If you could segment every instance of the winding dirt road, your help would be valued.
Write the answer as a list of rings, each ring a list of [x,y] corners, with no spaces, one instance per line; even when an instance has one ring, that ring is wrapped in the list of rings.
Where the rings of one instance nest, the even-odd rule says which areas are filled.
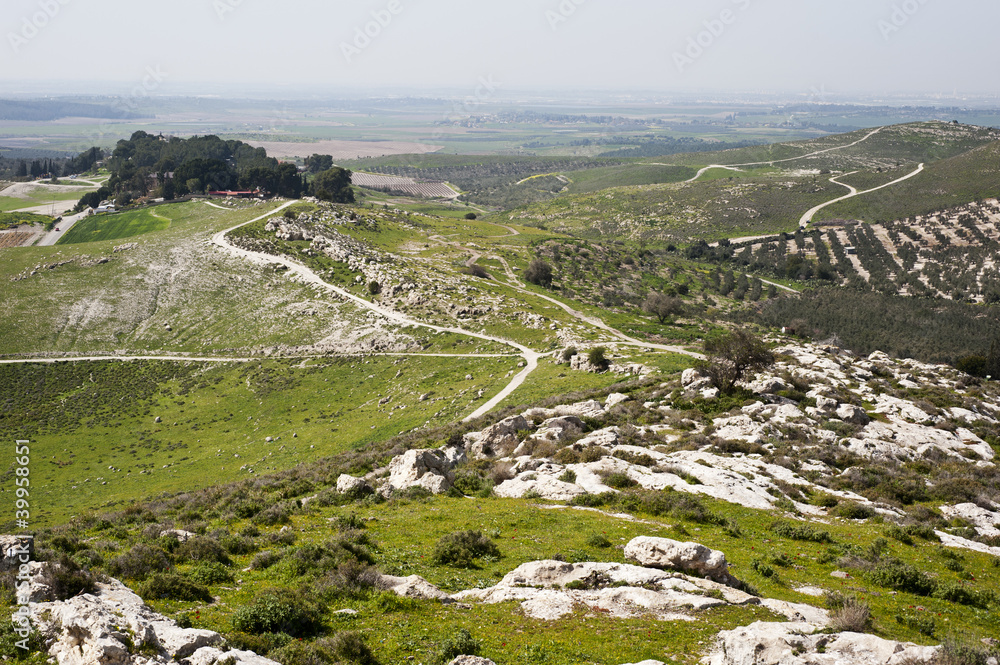
[[[804,229],[809,225],[816,214],[823,209],[839,202],[886,188],[898,184],[914,177],[923,172],[926,165],[922,162],[915,171],[905,176],[880,186],[863,191],[859,191],[855,188],[844,183],[836,182],[836,178],[831,178],[831,181],[848,188],[851,192],[848,194],[817,206],[813,208],[804,214],[800,221],[799,226]],[[845,177],[851,174],[846,174],[838,177]]]

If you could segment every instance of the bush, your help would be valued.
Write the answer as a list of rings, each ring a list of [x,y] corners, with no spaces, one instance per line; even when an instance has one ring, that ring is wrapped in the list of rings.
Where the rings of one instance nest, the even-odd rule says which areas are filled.
[[[137,592],[144,600],[161,600],[166,599],[182,601],[194,601],[211,602],[213,598],[207,588],[180,575],[173,573],[161,573],[153,576],[138,587]]]
[[[896,622],[929,637],[933,637],[936,629],[936,622],[932,616],[906,613],[907,614],[899,614],[895,616]]]
[[[625,489],[636,486],[638,483],[623,472],[615,472],[609,474],[603,478],[603,483],[608,486],[617,489]]]
[[[606,348],[599,346],[589,350],[588,355],[588,363],[592,366],[602,370],[607,369],[609,362],[606,356],[607,352]]]
[[[935,591],[936,585],[935,581],[914,567],[894,559],[887,559],[876,564],[874,568],[865,574],[865,578],[871,583],[888,588],[924,596],[930,595]]]
[[[280,553],[273,550],[265,550],[255,555],[251,562],[250,567],[253,570],[264,570],[271,567],[276,564],[282,559],[282,555]]]
[[[251,634],[272,633],[285,633],[293,637],[311,637],[322,630],[321,613],[314,603],[302,594],[283,589],[275,589],[257,596],[251,604],[240,607],[233,615],[232,622],[235,630]]]
[[[986,609],[997,600],[993,592],[971,589],[960,584],[940,584],[937,589],[933,592],[933,596],[936,598],[968,606]]]
[[[190,578],[199,584],[208,585],[213,585],[232,582],[235,578],[230,570],[218,562],[203,562],[194,567],[189,574]]]
[[[451,565],[457,567],[466,568],[473,567],[475,559],[483,557],[500,557],[500,552],[495,543],[479,531],[469,530],[456,532],[443,536],[437,541],[432,556],[435,563],[442,565]]]
[[[213,538],[197,536],[189,539],[178,547],[176,554],[179,561],[203,562],[214,561],[228,566],[231,561],[220,543]]]
[[[251,537],[240,535],[227,535],[220,540],[220,544],[227,553],[238,556],[252,553],[257,551],[259,547],[255,540]]]
[[[369,294],[373,296],[381,294],[382,289],[380,284],[377,280],[373,280],[369,282],[368,287]]]
[[[434,657],[434,662],[441,664],[447,663],[459,656],[464,655],[474,656],[479,654],[481,647],[479,641],[473,638],[470,632],[462,627],[457,633],[440,644]]]
[[[847,501],[841,503],[832,511],[834,515],[847,519],[857,520],[868,519],[872,517],[876,514],[874,509],[869,506]]]
[[[832,543],[833,540],[828,532],[815,529],[803,524],[792,524],[785,522],[774,522],[770,527],[772,532],[779,536],[795,540],[820,543]]]
[[[351,560],[340,564],[335,570],[328,572],[313,585],[313,589],[323,598],[328,601],[335,598],[348,597],[362,597],[377,588],[381,581],[381,575],[376,568],[369,566],[355,560]]]
[[[66,600],[83,593],[90,593],[96,590],[94,575],[83,568],[67,555],[63,554],[55,561],[51,561],[46,565],[42,576],[43,582],[51,588],[53,597],[57,600]]]
[[[586,541],[587,545],[600,548],[606,548],[612,545],[611,541],[603,534],[593,534]]]
[[[162,572],[170,567],[171,561],[167,554],[160,548],[138,543],[127,552],[111,560],[107,567],[108,572],[113,576],[121,579],[142,580],[153,574]]]
[[[702,374],[710,378],[713,385],[726,395],[732,393],[737,383],[750,373],[762,371],[775,363],[775,357],[762,340],[747,330],[737,329],[717,339],[706,342],[705,347],[707,361],[702,363],[698,367]]]
[[[261,655],[265,655],[288,644],[292,641],[292,637],[284,633],[265,633],[253,635],[244,632],[236,631],[225,634],[225,638],[228,645],[234,649],[250,651]]]
[[[311,642],[293,641],[269,654],[269,657],[285,665],[318,665],[330,663],[358,665],[377,665],[377,660],[360,635],[355,632],[342,632],[330,637],[321,638]]]
[[[866,632],[871,628],[872,620],[871,608],[865,603],[852,596],[844,596],[836,592],[832,593],[827,592],[826,603],[831,612],[830,628],[836,632],[851,632],[862,633]]]
[[[536,258],[531,261],[525,273],[526,282],[547,288],[551,286],[553,279],[553,275],[551,266],[543,260]]]
[[[478,219],[476,213],[470,212],[466,214],[464,218],[471,221]]]

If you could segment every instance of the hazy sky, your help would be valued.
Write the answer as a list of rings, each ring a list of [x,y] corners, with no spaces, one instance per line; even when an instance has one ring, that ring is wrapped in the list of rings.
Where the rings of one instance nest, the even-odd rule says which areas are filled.
[[[998,93],[1000,84],[994,68],[1000,61],[1000,1],[984,0],[578,0],[218,0],[4,0],[0,15],[0,93],[16,91],[20,82],[114,82],[125,88],[146,84],[153,94],[180,94],[201,83],[249,83],[256,88],[283,85],[329,93],[348,88],[447,88],[472,93],[486,81],[502,90],[598,89],[776,91],[815,97],[836,93],[892,91]]]

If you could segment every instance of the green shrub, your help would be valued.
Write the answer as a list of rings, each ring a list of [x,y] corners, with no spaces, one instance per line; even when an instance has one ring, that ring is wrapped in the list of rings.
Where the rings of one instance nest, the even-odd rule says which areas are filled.
[[[611,541],[603,534],[592,534],[586,541],[587,545],[600,548],[606,548],[612,545]]]
[[[255,540],[251,537],[243,535],[226,535],[220,539],[220,544],[225,551],[229,554],[239,556],[249,554],[257,551],[260,547]]]
[[[558,480],[568,483],[575,483],[577,478],[576,473],[570,469],[566,469],[558,478]]]
[[[772,524],[770,528],[772,532],[779,536],[794,540],[821,543],[832,543],[833,539],[828,532],[815,529],[804,524],[793,524],[786,522],[777,521]]]
[[[53,597],[57,600],[66,600],[83,593],[90,593],[96,590],[94,575],[89,571],[84,569],[67,555],[63,554],[55,561],[51,561],[46,565],[42,576],[43,582],[50,587]]]
[[[853,596],[846,596],[836,592],[827,592],[825,599],[827,607],[831,610],[831,615],[830,627],[837,632],[856,632],[860,633],[867,632],[871,627],[872,620],[871,609],[867,604]]]
[[[433,662],[441,664],[447,663],[461,655],[467,655],[474,656],[479,654],[481,647],[479,641],[473,638],[470,632],[463,628],[451,637],[442,642],[438,647],[434,656]]]
[[[903,528],[897,525],[892,525],[886,531],[886,535],[906,545],[912,546],[914,543],[912,536]]]
[[[377,660],[360,635],[354,632],[342,632],[330,637],[324,637],[311,642],[292,641],[269,654],[269,657],[285,665],[319,665],[327,663],[346,665],[377,665]]]
[[[833,514],[846,519],[859,520],[872,518],[876,514],[873,508],[869,506],[846,501],[841,503],[832,511]]]
[[[161,548],[138,543],[127,552],[111,560],[107,567],[109,574],[120,579],[143,580],[150,575],[164,571],[171,566],[171,561],[167,554]]]
[[[232,618],[232,623],[235,630],[251,634],[272,633],[285,633],[293,637],[311,637],[322,630],[321,613],[315,604],[303,594],[284,589],[274,589],[256,597],[253,602],[237,609]]]
[[[599,346],[589,350],[588,355],[588,363],[592,366],[604,370],[610,364],[607,358],[607,348]]]
[[[175,554],[179,561],[201,562],[208,561],[215,561],[224,565],[230,565],[231,561],[222,545],[214,538],[195,536],[180,545]]]
[[[493,541],[479,531],[468,530],[456,532],[443,536],[437,541],[432,555],[434,562],[438,564],[466,568],[473,566],[475,559],[483,557],[500,557],[500,550]]]
[[[46,663],[48,659],[45,638],[33,625],[27,639],[28,650],[21,649],[16,643],[23,639],[14,631],[17,626],[9,616],[0,621],[0,659],[7,662],[14,662],[29,661],[35,663]]]
[[[200,563],[189,572],[189,577],[197,583],[209,586],[224,583],[229,583],[233,581],[234,577],[231,571],[220,563],[212,561]]]
[[[838,498],[830,494],[823,492],[819,492],[813,496],[810,503],[817,506],[827,508],[834,508],[841,502]]]
[[[877,563],[873,569],[865,574],[865,578],[871,583],[888,588],[925,596],[931,595],[936,587],[935,581],[914,567],[895,559],[887,559]]]
[[[933,594],[934,597],[951,602],[987,610],[989,606],[997,601],[995,594],[989,591],[981,591],[964,586],[960,584],[939,584]]]
[[[909,613],[904,613],[895,615],[896,622],[929,637],[933,637],[936,629],[936,623],[934,617],[924,614],[920,615]]]
[[[253,570],[265,570],[278,563],[282,558],[282,554],[273,550],[265,550],[255,555],[251,562],[250,567]]]
[[[631,487],[635,487],[638,483],[623,472],[614,472],[605,476],[603,479],[604,484],[615,489],[626,489]]]
[[[212,597],[207,588],[182,576],[175,573],[161,573],[152,576],[137,589],[139,595],[146,600],[160,600],[167,599],[171,600],[212,602]]]

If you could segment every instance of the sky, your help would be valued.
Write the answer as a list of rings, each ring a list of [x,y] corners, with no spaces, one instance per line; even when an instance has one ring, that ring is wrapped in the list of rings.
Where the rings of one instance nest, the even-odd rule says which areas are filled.
[[[1000,4],[994,0],[581,0],[160,0],[4,0],[0,13],[0,94],[39,89],[117,94],[140,87],[154,95],[186,94],[196,89],[229,93],[252,88],[331,94],[360,89],[406,92],[447,88],[462,93],[531,90],[782,92],[821,102],[827,95],[893,92],[999,94],[1000,80],[993,69],[1000,60],[1000,40],[996,39]]]

